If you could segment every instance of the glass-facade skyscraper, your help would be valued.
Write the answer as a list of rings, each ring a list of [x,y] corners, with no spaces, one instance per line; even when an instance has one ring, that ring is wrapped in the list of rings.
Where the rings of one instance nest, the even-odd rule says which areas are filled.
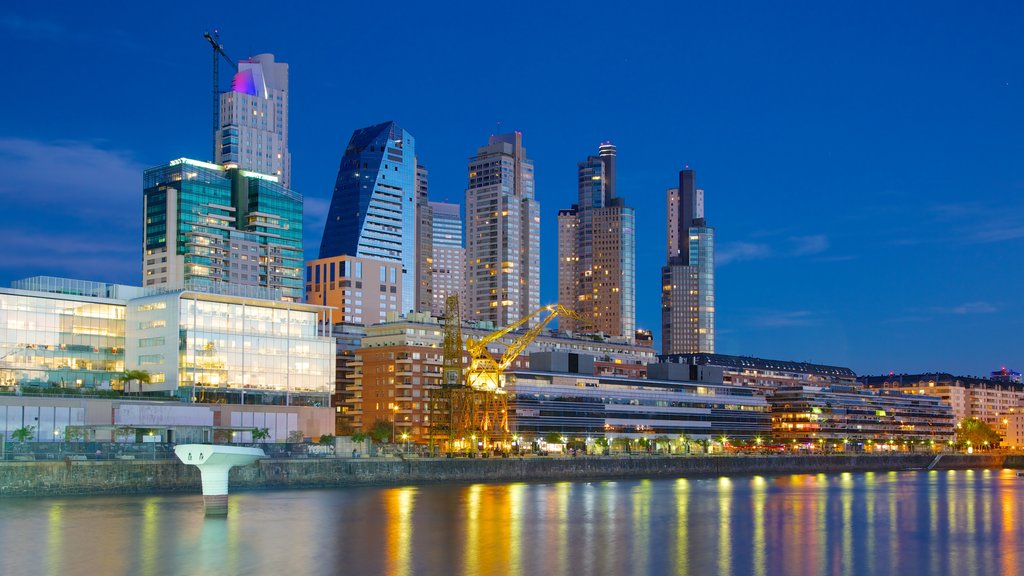
[[[610,336],[633,339],[635,335],[635,213],[615,192],[616,147],[608,142],[600,146],[598,154],[578,163],[578,203],[571,208],[559,211],[559,303],[587,319],[584,326],[567,317],[558,318],[560,327],[565,330],[603,333]]]
[[[143,285],[147,287],[170,287],[225,292],[297,302],[303,298],[302,196],[280,185],[278,177],[182,158],[144,171],[144,220]]]
[[[533,161],[526,156],[520,132],[492,135],[487,146],[481,147],[469,161],[466,197],[466,318],[472,321],[489,321],[498,326],[506,326],[537,310],[540,304],[540,219],[539,204],[535,198]]]
[[[416,308],[417,241],[416,224],[416,154],[414,137],[393,121],[356,130],[351,137],[340,164],[319,252],[320,259],[342,256],[354,256],[401,263],[402,273],[402,300],[400,312],[404,314]]]
[[[461,309],[465,309],[463,290],[464,284],[465,251],[463,245],[463,227],[460,204],[430,202],[432,217],[432,300],[431,310],[436,316],[445,313],[446,298],[451,295],[459,295]]]
[[[695,171],[686,169],[679,173],[679,187],[667,190],[667,240],[668,262],[662,269],[662,354],[678,354],[715,353],[714,229],[707,226],[704,214],[704,191],[695,187]]]

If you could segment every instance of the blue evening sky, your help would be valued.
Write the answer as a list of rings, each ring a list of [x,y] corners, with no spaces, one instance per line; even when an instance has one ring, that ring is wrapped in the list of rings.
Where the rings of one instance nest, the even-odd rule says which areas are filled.
[[[315,256],[339,159],[353,129],[393,119],[415,135],[433,200],[463,201],[467,158],[497,130],[520,130],[536,168],[536,188],[542,211],[542,302],[557,300],[555,212],[576,198],[576,164],[608,139],[619,147],[619,193],[638,210],[638,325],[658,330],[660,269],[665,259],[664,197],[683,166],[693,167],[706,196],[708,222],[716,228],[718,352],[849,366],[859,373],[938,371],[984,375],[1001,366],[1023,368],[1024,283],[1024,106],[1024,4],[1016,2],[586,2],[393,2],[153,3],[9,2],[0,7],[0,53],[6,54],[0,104],[0,284],[36,273],[139,284],[141,272],[141,170],[180,156],[209,159],[210,51],[202,32],[219,27],[226,50],[237,59],[265,51],[290,64],[293,188],[306,196],[306,256]]]

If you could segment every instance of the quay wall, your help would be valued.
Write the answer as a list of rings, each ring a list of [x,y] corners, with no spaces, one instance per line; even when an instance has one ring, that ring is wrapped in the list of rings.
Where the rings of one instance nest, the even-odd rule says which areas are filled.
[[[933,456],[926,454],[893,454],[889,455],[861,455],[681,456],[493,458],[473,459],[326,458],[262,460],[249,466],[232,468],[229,481],[231,489],[251,489],[328,487],[438,483],[584,480],[763,474],[768,475],[923,469],[932,464]],[[116,460],[112,461],[0,462],[0,496],[54,496],[92,494],[157,493],[181,491],[200,492],[200,475],[197,468],[172,461]],[[941,457],[934,469],[1000,468],[1024,468],[1024,455],[975,455],[952,454]]]

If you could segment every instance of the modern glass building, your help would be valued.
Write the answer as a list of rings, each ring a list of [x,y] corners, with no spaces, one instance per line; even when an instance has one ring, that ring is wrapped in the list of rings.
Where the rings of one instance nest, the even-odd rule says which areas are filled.
[[[531,370],[510,372],[506,376],[506,390],[509,395],[509,429],[531,441],[553,432],[571,436],[585,436],[611,438],[677,438],[680,434],[692,439],[749,439],[768,434],[771,425],[768,402],[752,390],[709,382],[611,377],[571,372]]]
[[[463,245],[463,225],[461,215],[461,207],[457,204],[431,202],[432,222],[432,271],[431,280],[433,288],[431,293],[432,301],[431,312],[437,316],[445,313],[446,298],[451,295],[459,295],[464,316],[464,283],[465,251]]]
[[[715,342],[714,229],[707,226],[704,214],[704,191],[695,187],[695,172],[688,169],[679,173],[679,188],[667,190],[667,235],[668,263],[662,269],[662,354],[713,354]]]
[[[942,445],[954,435],[954,417],[951,407],[935,396],[910,394],[894,390],[868,390],[852,386],[833,385],[828,387],[798,386],[779,388],[768,398],[772,411],[772,434],[775,439],[787,442],[806,444],[846,442],[861,448],[867,444],[883,444],[901,447],[910,442]]]
[[[132,289],[93,282],[69,281],[53,278],[35,278],[14,283],[11,289],[0,288],[0,387],[10,390],[23,386],[109,389],[125,370],[125,306],[119,295]]]
[[[540,208],[535,196],[533,161],[526,156],[520,132],[490,136],[487,146],[480,147],[469,161],[466,195],[466,318],[472,321],[489,321],[499,326],[509,325],[540,308]]]
[[[616,148],[610,142],[600,145],[599,156],[591,156],[578,164],[578,204],[567,210],[559,210],[559,303],[587,319],[582,325],[569,318],[559,318],[559,325],[562,330],[598,333],[630,339],[635,337],[635,214],[633,208],[626,206],[623,199],[614,195]]]
[[[144,286],[182,288],[186,286],[203,286],[215,291],[226,285],[261,287],[277,291],[281,300],[300,302],[303,294],[302,269],[302,196],[282,186],[276,177],[189,159],[181,158],[144,172]]]
[[[49,278],[34,278],[16,283],[14,289],[0,289],[0,377],[4,386],[21,387],[32,384],[54,387],[99,388],[118,387],[124,370],[147,370],[151,382],[143,387],[146,392],[176,394],[186,401],[319,406],[327,407],[334,388],[335,343],[330,334],[331,316],[320,306],[193,290],[150,289]]]
[[[414,137],[394,122],[384,123],[356,130],[351,137],[340,164],[319,252],[319,259],[341,256],[353,256],[402,263],[402,299],[400,312],[405,313],[415,309],[417,256],[416,211],[416,152]]]

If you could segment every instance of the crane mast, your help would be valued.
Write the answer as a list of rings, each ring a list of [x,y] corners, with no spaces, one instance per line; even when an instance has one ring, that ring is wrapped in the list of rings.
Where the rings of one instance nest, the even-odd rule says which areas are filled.
[[[212,93],[213,115],[212,120],[213,124],[212,129],[212,153],[210,161],[215,163],[217,155],[217,133],[220,129],[220,106],[219,97],[221,93],[219,79],[219,64],[220,58],[224,58],[231,66],[237,69],[237,64],[227,55],[219,41],[219,31],[215,29],[212,34],[209,32],[204,33],[204,37],[210,44],[212,48]]]

